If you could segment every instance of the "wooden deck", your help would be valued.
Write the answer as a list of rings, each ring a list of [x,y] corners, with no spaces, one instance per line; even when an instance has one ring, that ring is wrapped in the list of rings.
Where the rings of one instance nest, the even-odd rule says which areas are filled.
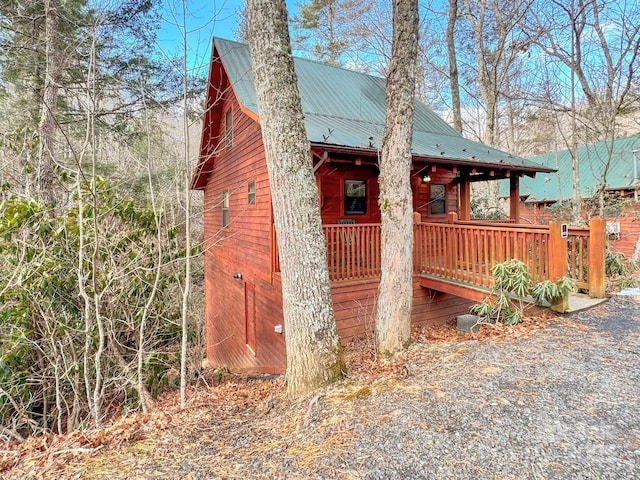
[[[414,273],[420,277],[420,285],[425,288],[456,295],[474,301],[482,300],[493,286],[492,267],[498,263],[512,259],[518,259],[527,265],[534,281],[556,280],[565,276],[572,278],[578,288],[596,298],[604,298],[605,221],[593,218],[589,227],[577,228],[569,227],[567,237],[562,237],[560,224],[552,222],[547,226],[523,225],[511,223],[473,222],[452,221],[445,223],[415,223],[414,228]],[[331,282],[338,282],[379,278],[381,268],[380,259],[380,224],[332,224],[323,226],[327,244],[327,260]],[[278,268],[277,251],[274,250],[274,271]]]

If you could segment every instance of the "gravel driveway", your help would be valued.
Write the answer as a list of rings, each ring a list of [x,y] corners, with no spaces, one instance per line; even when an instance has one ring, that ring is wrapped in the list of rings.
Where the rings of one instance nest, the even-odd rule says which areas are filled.
[[[471,342],[443,347],[441,352],[419,346],[412,351],[410,362],[421,363],[420,357],[429,356],[430,368],[415,369],[407,379],[428,396],[402,395],[400,401],[379,402],[377,411],[370,410],[366,416],[379,418],[376,428],[355,419],[352,427],[358,438],[356,449],[367,456],[362,463],[352,465],[352,472],[365,479],[416,478],[611,479],[640,478],[640,305],[627,300],[613,299],[598,308],[561,317],[540,335],[519,341],[497,342]]]
[[[314,396],[292,403],[279,394],[283,389],[279,380],[242,384],[227,383],[224,387],[234,402],[217,400],[227,397],[216,386],[189,409],[149,418],[132,434],[115,448],[91,449],[92,454],[50,454],[46,465],[57,470],[39,470],[31,477],[28,461],[6,473],[4,478],[163,479],[326,479],[640,479],[640,305],[617,297],[598,307],[522,328],[507,329],[505,334],[462,341],[430,341],[413,343],[404,360],[377,374],[353,372],[348,380],[331,386]]]

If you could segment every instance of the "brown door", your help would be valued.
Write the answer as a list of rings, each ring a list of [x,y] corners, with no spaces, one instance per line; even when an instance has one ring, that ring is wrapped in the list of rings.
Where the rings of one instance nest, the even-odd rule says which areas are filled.
[[[247,345],[254,355],[256,354],[256,317],[255,294],[255,289],[254,285],[248,282],[244,282],[245,290],[245,340]]]

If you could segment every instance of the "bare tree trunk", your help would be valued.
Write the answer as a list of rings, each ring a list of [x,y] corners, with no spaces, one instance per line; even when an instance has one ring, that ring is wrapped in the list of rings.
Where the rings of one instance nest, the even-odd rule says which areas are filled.
[[[185,268],[181,316],[181,352],[180,385],[180,402],[181,408],[185,408],[186,404],[187,366],[188,322],[188,311],[191,289],[191,198],[189,152],[189,121],[188,116],[189,112],[188,95],[187,34],[186,18],[187,12],[186,0],[182,1],[183,22],[182,26],[183,38],[183,113],[182,117],[184,141],[183,160],[183,184],[185,219]]]
[[[506,112],[508,125],[507,132],[507,150],[511,153],[519,154],[519,148],[517,148],[515,138],[515,120],[516,114],[513,103],[511,84],[509,75],[506,75],[504,81],[504,97],[506,101]]]
[[[39,151],[38,196],[51,205],[54,206],[55,196],[53,190],[55,137],[57,127],[55,118],[59,84],[61,79],[61,64],[58,57],[58,14],[55,0],[45,0],[45,34],[46,56],[46,67],[39,130],[40,142]]]
[[[412,159],[412,138],[418,35],[418,6],[416,0],[394,0],[392,58],[386,86],[386,122],[380,164],[380,193],[379,202],[381,213],[381,260],[382,272],[377,304],[376,323],[376,350],[380,353],[394,353],[404,348],[410,339],[411,325],[413,262],[413,218],[410,174]]]
[[[144,361],[146,350],[146,329],[149,313],[155,300],[161,278],[161,267],[163,260],[164,251],[161,230],[160,213],[156,201],[156,196],[151,165],[151,146],[152,139],[148,108],[146,102],[146,97],[143,96],[142,101],[144,109],[144,113],[147,142],[147,161],[146,166],[150,200],[153,213],[156,231],[157,239],[155,247],[157,256],[156,257],[155,273],[151,290],[142,311],[138,333],[137,374],[137,388],[140,404],[143,412],[148,412],[149,406],[155,403],[145,384],[144,371]]]
[[[86,152],[91,146],[92,134],[93,110],[87,105],[86,110],[86,127],[84,140],[77,166],[75,187],[78,216],[78,236],[79,242],[77,258],[77,276],[79,296],[82,300],[82,312],[81,317],[84,322],[84,346],[82,355],[83,367],[83,376],[86,399],[88,408],[94,419],[99,418],[95,413],[93,399],[91,392],[93,387],[92,385],[90,360],[93,350],[92,321],[92,301],[89,291],[87,265],[88,249],[84,215],[85,209],[85,202],[82,182],[86,180],[81,166]],[[93,95],[94,63],[95,57],[91,54],[87,72],[88,94]],[[95,39],[95,34],[92,39],[92,52],[94,51]]]
[[[578,146],[578,137],[576,119],[575,79],[576,73],[575,68],[571,68],[571,123],[572,127],[570,152],[572,159],[572,174],[573,196],[572,215],[574,224],[581,222],[581,206],[582,200],[580,182],[580,164]],[[571,51],[571,64],[575,65],[576,49],[579,53],[581,51],[575,47],[580,45],[579,40],[579,36],[575,33],[575,29],[572,28]],[[573,10],[574,2],[572,0],[571,7],[573,16]],[[575,25],[575,21],[571,26]]]
[[[300,99],[291,51],[285,0],[246,0],[247,29],[263,139],[271,188],[274,220],[281,262],[283,309],[286,332],[287,374],[287,391],[290,396],[298,396],[341,378],[346,371],[335,322],[318,200],[318,193],[309,152],[310,147],[305,130]]]
[[[462,134],[462,120],[461,115],[460,92],[458,69],[455,41],[455,26],[458,15],[458,0],[449,0],[449,10],[446,34],[449,65],[449,73],[453,119],[453,128]]]

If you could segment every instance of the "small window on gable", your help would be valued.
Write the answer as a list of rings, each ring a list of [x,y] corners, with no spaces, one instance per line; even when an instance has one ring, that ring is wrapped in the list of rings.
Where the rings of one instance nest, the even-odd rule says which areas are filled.
[[[229,194],[228,190],[224,190],[222,194],[222,226],[223,228],[228,226],[230,222],[229,221]]]
[[[250,181],[248,184],[247,192],[248,204],[251,205],[255,204],[255,181]]]
[[[366,180],[344,180],[344,215],[363,215],[367,213],[367,194],[366,187],[367,185]]]
[[[430,184],[430,211],[431,215],[438,215],[446,213],[446,189],[444,184]]]
[[[230,109],[225,112],[225,148],[229,150],[232,146],[233,133],[232,124],[232,110]]]

